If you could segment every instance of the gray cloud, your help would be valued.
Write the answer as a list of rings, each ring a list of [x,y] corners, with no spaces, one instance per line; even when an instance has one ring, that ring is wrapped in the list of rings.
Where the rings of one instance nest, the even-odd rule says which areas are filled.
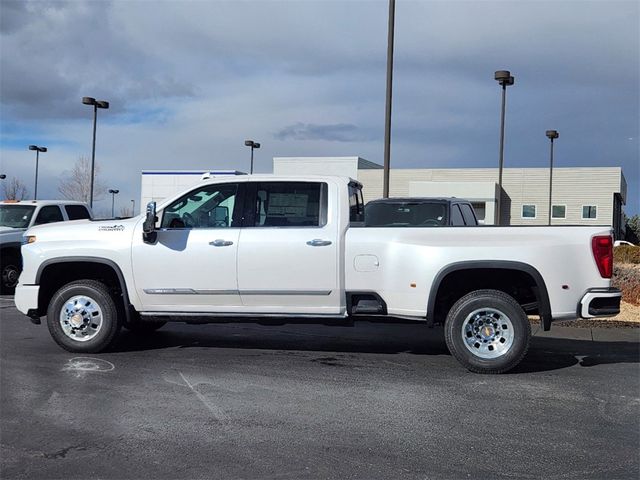
[[[0,33],[10,33],[18,30],[27,23],[28,18],[27,3],[22,0],[4,0],[1,5],[0,24]]]
[[[308,124],[299,122],[292,125],[287,126],[281,129],[272,136],[278,140],[284,141],[289,140],[323,140],[333,142],[351,142],[371,140],[373,137],[360,130],[356,125],[350,124],[326,124],[322,125],[316,124]]]

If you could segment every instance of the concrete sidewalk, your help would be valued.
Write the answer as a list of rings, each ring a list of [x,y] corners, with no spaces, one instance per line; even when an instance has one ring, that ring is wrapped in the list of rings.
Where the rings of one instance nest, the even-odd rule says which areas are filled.
[[[556,338],[591,341],[598,342],[627,342],[640,343],[640,328],[589,328],[573,327],[555,326],[552,324],[550,331],[544,332],[539,325],[532,325],[532,336],[543,338]]]

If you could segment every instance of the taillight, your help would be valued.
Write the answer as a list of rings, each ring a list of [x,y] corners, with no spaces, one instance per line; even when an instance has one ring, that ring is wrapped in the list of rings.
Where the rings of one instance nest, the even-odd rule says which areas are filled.
[[[613,269],[613,241],[611,236],[607,235],[608,236],[596,236],[592,238],[592,252],[601,277],[606,278],[611,278]]]

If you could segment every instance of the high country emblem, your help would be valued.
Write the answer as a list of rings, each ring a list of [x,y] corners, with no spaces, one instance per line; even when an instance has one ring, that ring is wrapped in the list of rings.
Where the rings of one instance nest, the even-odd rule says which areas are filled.
[[[98,227],[98,231],[106,231],[110,232],[115,231],[124,231],[125,227],[122,225],[112,225],[108,226],[102,226]]]

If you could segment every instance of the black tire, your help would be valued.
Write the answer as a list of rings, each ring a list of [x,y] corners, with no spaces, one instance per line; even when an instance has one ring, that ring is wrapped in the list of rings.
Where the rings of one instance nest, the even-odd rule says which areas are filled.
[[[118,308],[107,286],[98,281],[85,279],[72,282],[61,287],[53,296],[49,304],[47,315],[47,323],[50,333],[55,341],[65,350],[76,353],[98,353],[107,349],[114,341],[121,327],[122,320],[118,312]],[[101,323],[99,328],[92,338],[83,341],[77,340],[68,335],[63,329],[60,318],[63,310],[67,311],[66,304],[75,297],[86,297],[93,301],[93,305],[99,309]]]
[[[11,254],[2,257],[1,264],[1,281],[0,288],[2,294],[12,294],[15,292],[15,288],[18,283],[18,279],[21,272],[21,259],[15,255]]]
[[[445,324],[445,340],[451,354],[464,366],[469,370],[476,373],[493,374],[503,373],[516,367],[528,352],[531,335],[531,327],[525,312],[513,298],[503,292],[495,290],[477,290],[462,297],[455,303],[449,312]],[[487,355],[500,355],[494,358],[486,358]],[[502,324],[495,328],[493,321],[494,316],[496,324]],[[509,321],[500,322],[499,318],[505,318]],[[476,335],[475,328],[482,330]],[[510,324],[511,328],[502,329]],[[483,309],[490,309],[485,313]]]

